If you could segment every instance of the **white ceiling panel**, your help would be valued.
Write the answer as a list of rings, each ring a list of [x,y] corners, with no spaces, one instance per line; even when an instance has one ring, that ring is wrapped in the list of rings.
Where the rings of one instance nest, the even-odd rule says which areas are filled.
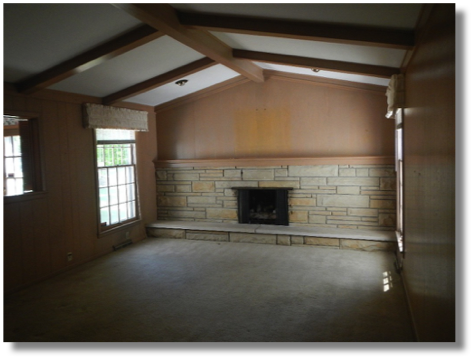
[[[360,75],[337,72],[327,71],[321,70],[317,73],[308,68],[297,67],[291,66],[272,64],[259,62],[254,62],[259,66],[264,69],[274,70],[276,71],[295,74],[299,74],[316,77],[317,78],[327,78],[362,83],[378,85],[383,86],[388,86],[389,79]]]
[[[420,4],[355,4],[295,3],[249,4],[231,4],[227,3],[219,4],[204,4],[195,3],[191,4],[172,4],[173,8],[183,11],[202,13],[218,14],[242,16],[251,16],[275,19],[308,21],[351,24],[355,25],[376,26],[406,29],[410,29],[414,27],[417,21],[422,5]]]
[[[274,37],[227,33],[211,32],[217,37],[231,47],[238,49],[297,56],[349,62],[394,67],[400,67],[405,54],[405,50],[382,48],[366,46],[342,44],[304,40],[291,39]]]
[[[183,86],[179,86],[173,82],[169,83],[150,91],[125,100],[125,101],[147,105],[154,106],[159,105],[178,98],[191,94],[233,78],[239,76],[238,73],[222,65],[215,65],[199,72],[190,75],[185,78],[189,81]]]
[[[159,75],[202,58],[205,56],[195,51],[167,36],[164,36],[99,65],[62,81],[50,87],[50,89],[90,95],[98,97],[103,97]]]
[[[109,4],[4,4],[4,81],[15,82],[41,72],[82,53],[121,34],[143,24],[129,15]]]

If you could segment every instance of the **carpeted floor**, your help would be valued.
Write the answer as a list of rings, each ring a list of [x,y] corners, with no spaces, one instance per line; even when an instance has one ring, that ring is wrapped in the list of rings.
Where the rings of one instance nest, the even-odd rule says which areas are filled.
[[[375,342],[414,341],[401,282],[393,267],[394,256],[389,253],[329,249],[305,246],[288,246],[163,239],[147,239],[19,292],[6,298],[4,306],[4,340],[8,342],[36,341],[43,342],[69,341],[73,342],[88,341],[120,342],[124,341],[181,342],[226,342]]]

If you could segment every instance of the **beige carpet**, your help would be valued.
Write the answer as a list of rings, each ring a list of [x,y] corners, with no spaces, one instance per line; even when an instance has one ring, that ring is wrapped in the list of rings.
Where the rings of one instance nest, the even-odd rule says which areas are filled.
[[[386,342],[414,340],[401,282],[393,267],[393,255],[389,253],[329,249],[306,246],[287,246],[162,239],[147,239],[17,293],[6,298],[4,306],[4,339],[9,342],[32,341],[114,341],[187,342],[196,341],[219,342],[336,342],[365,341]]]

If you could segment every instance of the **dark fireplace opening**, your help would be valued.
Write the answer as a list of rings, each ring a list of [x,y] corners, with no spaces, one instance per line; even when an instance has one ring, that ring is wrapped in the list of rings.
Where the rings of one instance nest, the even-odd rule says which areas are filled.
[[[276,224],[276,190],[250,190],[249,197],[249,223],[254,224]]]
[[[289,225],[288,208],[288,190],[293,188],[264,188],[242,187],[237,187],[232,189],[238,190],[238,213],[239,223],[254,224]]]

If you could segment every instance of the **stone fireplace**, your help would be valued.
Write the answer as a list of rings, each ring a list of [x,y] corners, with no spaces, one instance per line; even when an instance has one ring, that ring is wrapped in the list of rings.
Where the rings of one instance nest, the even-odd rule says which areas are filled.
[[[238,191],[238,223],[252,224],[289,225],[288,208],[288,190],[292,190],[292,188],[279,188],[233,187],[232,189]]]
[[[239,223],[238,196],[240,189],[262,188],[267,189],[287,189],[288,225],[317,226],[331,228],[345,228],[395,231],[396,200],[395,173],[393,164],[360,164],[356,165],[342,164],[306,165],[240,167],[236,166],[211,167],[197,166],[164,167],[156,169],[158,220],[196,221],[228,223]]]

